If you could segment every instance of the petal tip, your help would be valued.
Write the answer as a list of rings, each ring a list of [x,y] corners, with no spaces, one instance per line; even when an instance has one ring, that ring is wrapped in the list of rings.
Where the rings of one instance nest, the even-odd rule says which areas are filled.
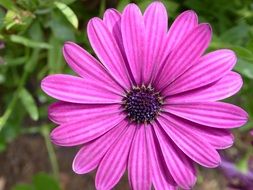
[[[49,78],[50,76],[51,75],[47,76],[44,78],[42,80],[40,85],[42,90],[46,93],[47,93],[47,87],[46,87],[49,79],[51,78]]]
[[[165,7],[165,5],[160,1],[155,1],[151,3],[148,7],[150,6],[154,6]]]
[[[187,20],[191,20],[194,21],[195,24],[198,24],[198,16],[196,12],[192,10],[187,10],[185,11],[178,16],[180,17],[184,18],[183,17],[187,19]]]
[[[76,155],[72,163],[72,169],[75,173],[80,175],[83,174],[85,173],[83,171],[82,173],[82,168],[78,167],[79,164],[77,162],[77,155]]]
[[[229,59],[230,61],[231,59],[231,64],[232,62],[234,66],[237,61],[237,56],[235,52],[233,50],[229,49],[224,49],[224,53],[226,54]]]
[[[54,142],[56,138],[56,133],[55,135],[56,131],[57,128],[54,128],[51,132],[49,136],[51,141]]]
[[[101,23],[102,23],[102,20],[98,17],[95,17],[91,18],[88,22],[87,27],[88,31],[90,27],[95,27],[96,24]]]
[[[112,18],[116,16],[121,17],[121,13],[116,9],[112,8],[110,8],[106,10],[103,16],[103,20],[104,22],[107,18],[108,19]]]
[[[73,48],[74,48],[76,44],[75,43],[70,41],[66,41],[66,43],[65,41],[62,49],[63,53],[67,52]]]
[[[70,46],[75,45],[75,43],[71,41],[65,41],[63,46]]]
[[[55,110],[58,104],[59,106],[60,102],[54,102],[56,103],[51,103],[53,104],[49,105],[48,110],[48,119],[57,124],[59,124],[59,122],[55,118],[54,113],[55,115]]]
[[[199,23],[199,27],[204,31],[208,33],[212,33],[212,28],[210,24],[208,23],[201,23],[200,25]]]
[[[51,84],[54,84],[55,80],[54,78],[58,76],[60,76],[63,74],[52,74],[54,75],[49,75],[42,79],[41,84],[41,88],[46,94],[50,95],[49,93]]]
[[[189,16],[197,18],[197,13],[193,10],[185,10],[187,11],[183,12],[183,14],[187,14]]]
[[[131,11],[132,13],[132,11],[136,12],[134,11],[141,12],[140,8],[134,3],[131,3],[129,4],[124,8],[123,13],[124,14],[126,12]]]

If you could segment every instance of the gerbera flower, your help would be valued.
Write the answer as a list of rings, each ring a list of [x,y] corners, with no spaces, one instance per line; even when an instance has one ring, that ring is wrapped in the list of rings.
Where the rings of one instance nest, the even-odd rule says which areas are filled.
[[[219,50],[203,55],[211,39],[211,27],[207,24],[198,24],[197,15],[192,11],[187,11],[178,16],[169,29],[167,25],[168,21],[166,9],[161,2],[154,2],[148,6],[143,15],[138,7],[134,4],[128,4],[121,15],[117,10],[110,9],[105,12],[103,19],[94,18],[89,21],[87,29],[89,41],[98,59],[93,57],[79,46],[71,42],[66,42],[63,49],[63,53],[67,63],[79,76],[57,74],[46,77],[42,82],[42,89],[49,95],[59,100],[49,108],[49,116],[52,121],[60,125],[51,132],[51,139],[56,145],[65,146],[83,145],[73,161],[73,170],[79,174],[87,173],[97,168],[96,179],[96,188],[101,190],[114,188],[127,169],[129,182],[132,189],[150,189],[152,185],[157,189],[174,189],[178,186],[185,189],[191,188],[196,181],[195,162],[206,167],[212,168],[220,165],[220,157],[217,150],[229,147],[233,144],[233,136],[228,129],[238,127],[246,123],[248,114],[239,107],[227,103],[217,102],[234,94],[242,87],[242,81],[241,76],[231,70],[236,62],[236,57],[233,51],[225,49]]]

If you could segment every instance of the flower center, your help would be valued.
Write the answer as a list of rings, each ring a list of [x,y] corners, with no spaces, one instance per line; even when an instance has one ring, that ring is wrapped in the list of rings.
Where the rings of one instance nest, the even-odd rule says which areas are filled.
[[[160,111],[161,107],[163,103],[162,98],[159,93],[154,91],[154,88],[150,87],[145,87],[147,86],[143,85],[140,87],[133,87],[126,95],[123,99],[123,102],[124,110],[130,120],[130,121],[138,123],[149,123],[153,121],[156,118]]]

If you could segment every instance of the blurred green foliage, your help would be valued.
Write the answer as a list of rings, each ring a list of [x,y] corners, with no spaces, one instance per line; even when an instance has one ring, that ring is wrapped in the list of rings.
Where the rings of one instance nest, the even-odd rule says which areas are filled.
[[[4,44],[4,48],[0,50],[0,151],[4,151],[8,147],[8,143],[15,139],[19,135],[30,132],[35,133],[41,133],[43,127],[48,126],[47,113],[47,107],[51,99],[46,96],[40,89],[40,82],[43,77],[51,73],[71,73],[70,69],[66,67],[61,51],[62,46],[64,42],[70,40],[80,44],[89,51],[92,52],[87,39],[85,29],[87,23],[90,18],[94,16],[101,16],[106,8],[115,7],[122,11],[124,7],[131,0],[101,0],[85,0],[0,0],[0,42]],[[250,120],[246,127],[242,128],[240,132],[246,134],[253,126],[253,12],[253,4],[252,0],[201,0],[163,0],[166,6],[170,17],[170,23],[182,11],[188,9],[194,9],[198,14],[201,22],[209,22],[213,28],[213,40],[210,46],[209,50],[221,48],[229,48],[234,50],[238,56],[238,62],[235,70],[243,75],[244,79],[244,87],[238,95],[227,101],[232,101],[236,104],[246,109],[250,115]],[[21,190],[40,189],[40,182],[44,180],[51,184],[54,190],[60,188],[44,174],[35,175],[32,185],[18,185],[13,190]],[[152,0],[136,0],[131,2],[137,3],[143,11]]]
[[[60,190],[60,187],[57,181],[53,178],[47,174],[43,173],[38,173],[33,177],[32,184],[19,184],[15,186],[12,190],[45,190],[45,186],[47,190]]]

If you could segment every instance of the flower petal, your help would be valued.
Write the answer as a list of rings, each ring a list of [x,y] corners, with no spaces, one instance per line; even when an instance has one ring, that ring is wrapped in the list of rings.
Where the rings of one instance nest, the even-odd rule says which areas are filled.
[[[186,35],[198,25],[198,19],[197,14],[193,11],[191,9],[180,14],[175,20],[171,26],[168,33],[166,41],[166,47],[164,55],[165,56],[164,59],[168,55],[170,51],[174,49],[179,43],[182,39],[184,39]]]
[[[104,134],[119,124],[125,117],[125,115],[121,114],[108,114],[106,113],[102,116],[95,116],[91,118],[88,120],[80,120],[69,123],[67,123],[63,124],[58,127],[55,128],[51,133],[51,139],[53,143],[61,146],[74,146],[83,144],[93,140],[98,137]]]
[[[114,37],[118,45],[123,58],[126,64],[127,69],[129,74],[129,76],[131,79],[131,81],[134,81],[134,79],[130,69],[129,66],[124,47],[123,42],[121,30],[121,13],[116,10],[111,8],[111,9],[106,10],[105,14],[104,15],[103,20],[107,27],[110,31]]]
[[[246,112],[242,109],[241,108],[231,104],[220,102],[200,102],[198,103],[193,103],[177,104],[165,105],[164,108],[165,111],[186,119],[196,123],[211,127],[218,128],[232,128],[239,127],[243,125],[247,122],[248,118],[248,116]]]
[[[157,79],[155,81],[155,85],[157,89],[161,90],[175,80],[188,69],[197,62],[201,55],[203,54],[207,47],[211,39],[211,29],[210,25],[206,24],[200,24],[188,33],[180,42],[176,48],[172,51],[168,57],[168,58],[165,63],[161,66],[157,76]]]
[[[184,129],[185,128],[189,129],[192,131],[189,133],[193,133],[203,139],[216,149],[222,149],[230,147],[233,143],[234,138],[232,134],[229,130],[223,129],[213,128],[198,124],[187,120],[182,118],[180,118],[171,114],[165,114],[167,115],[162,115],[168,120],[169,120],[179,126]]]
[[[196,182],[196,172],[193,163],[182,151],[178,149],[175,145],[162,130],[160,125],[155,123],[154,122],[153,126],[158,140],[165,160],[167,166],[176,183],[182,188],[185,189],[190,189]]]
[[[236,56],[234,52],[230,50],[225,49],[223,50],[219,50],[209,53],[204,56],[195,64],[182,75],[179,77],[171,84],[164,90],[164,94],[169,95],[177,94],[183,92],[201,87],[216,81],[226,75],[232,69],[236,62]]]
[[[58,124],[67,123],[79,120],[87,120],[95,116],[95,117],[104,115],[105,113],[110,114],[117,113],[121,112],[121,108],[120,110],[121,105],[117,104],[100,105],[94,104],[89,105],[85,104],[77,104],[65,102],[58,102],[51,104],[51,105],[48,110],[49,118],[54,122]]]
[[[143,83],[145,84],[149,84],[152,74],[153,73],[155,68],[157,68],[161,61],[162,61],[163,51],[165,43],[166,38],[166,34],[168,27],[168,19],[167,12],[165,7],[161,2],[155,1],[148,6],[144,13],[145,31],[146,38],[144,39],[146,40],[144,52],[145,53],[144,58],[143,66],[142,69]]]
[[[141,12],[137,5],[133,4],[128,4],[130,5],[127,5],[122,14],[121,27],[122,36],[124,47],[128,61],[131,71],[132,74],[137,84],[141,84],[141,69],[144,61],[143,57],[144,57],[145,36],[144,25],[144,20]]]
[[[105,13],[104,14],[103,20],[105,24],[114,37],[121,51],[123,58],[125,57],[125,53],[124,50],[122,37],[121,32],[121,13],[116,10],[111,8],[112,9],[107,9]]]
[[[102,190],[107,189],[112,189],[117,183],[120,179],[124,173],[126,169],[129,152],[132,141],[133,138],[135,133],[136,127],[135,125],[131,125],[129,126],[128,126],[126,131],[120,137],[111,147],[103,158],[99,165],[98,170],[96,176],[96,189]]]
[[[103,20],[105,24],[109,30],[110,31],[113,33],[111,34],[116,34],[114,33],[115,29],[119,32],[116,32],[121,35],[121,33],[119,23],[121,19],[121,13],[115,9],[111,8],[109,9],[107,9],[104,14],[103,19]],[[117,37],[114,35],[115,39]]]
[[[148,152],[147,147],[145,127],[147,127],[143,125],[139,126],[136,132],[135,137],[134,137],[130,151],[128,161],[128,175],[130,184],[132,189],[139,190],[150,190],[151,188],[151,173]]]
[[[114,142],[120,137],[121,133],[125,130],[127,125],[127,121],[124,120],[120,123],[114,128],[109,131],[105,134],[95,140],[88,143],[83,146],[78,152],[74,159],[72,167],[75,172],[75,173],[82,174],[87,173],[95,169],[98,165],[102,159],[103,157]]]
[[[237,73],[233,72],[229,72],[228,74],[219,80],[213,83],[200,88],[189,91],[171,96],[168,96],[166,100],[169,104],[177,104],[181,103],[198,102],[215,101],[224,99],[229,97],[233,95],[238,92],[241,88],[243,84],[243,82],[241,76]]]
[[[118,91],[122,91],[116,82],[110,77],[108,73],[105,69],[100,62],[99,62],[85,50],[76,44],[72,42],[66,42],[64,45],[63,50],[63,54],[66,61],[73,70],[80,76],[84,78],[88,78],[91,80],[95,80],[98,82],[104,84],[102,85],[107,85],[109,80],[111,82],[109,82],[114,88],[120,90]]]
[[[98,103],[104,104],[113,103],[120,103],[122,98],[117,90],[112,87],[109,82],[106,86],[97,81],[91,80],[86,80],[86,79],[69,75],[58,74],[54,74],[44,78],[41,83],[42,90],[52,97],[63,101],[75,103],[83,103],[87,104]]]
[[[156,190],[162,190],[166,189],[171,190],[176,190],[176,184],[173,178],[169,172],[164,160],[158,143],[153,130],[152,127],[154,126],[148,126],[146,127],[147,141],[147,145],[149,152],[149,157],[152,174],[152,181],[153,185]]]
[[[91,45],[95,52],[98,57],[108,71],[115,79],[117,81],[126,89],[128,89],[131,85],[131,83],[128,76],[128,72],[123,58],[118,45],[113,35],[112,34],[100,18],[94,18],[89,21],[87,28],[88,37],[90,41]]]
[[[179,148],[188,156],[193,160],[203,166],[213,168],[213,167],[217,167],[220,163],[220,157],[217,151],[208,143],[202,137],[198,136],[194,133],[191,130],[191,128],[187,128],[183,125],[179,125],[177,121],[172,119],[167,115],[165,120],[163,117],[159,117],[159,122],[164,130]]]

